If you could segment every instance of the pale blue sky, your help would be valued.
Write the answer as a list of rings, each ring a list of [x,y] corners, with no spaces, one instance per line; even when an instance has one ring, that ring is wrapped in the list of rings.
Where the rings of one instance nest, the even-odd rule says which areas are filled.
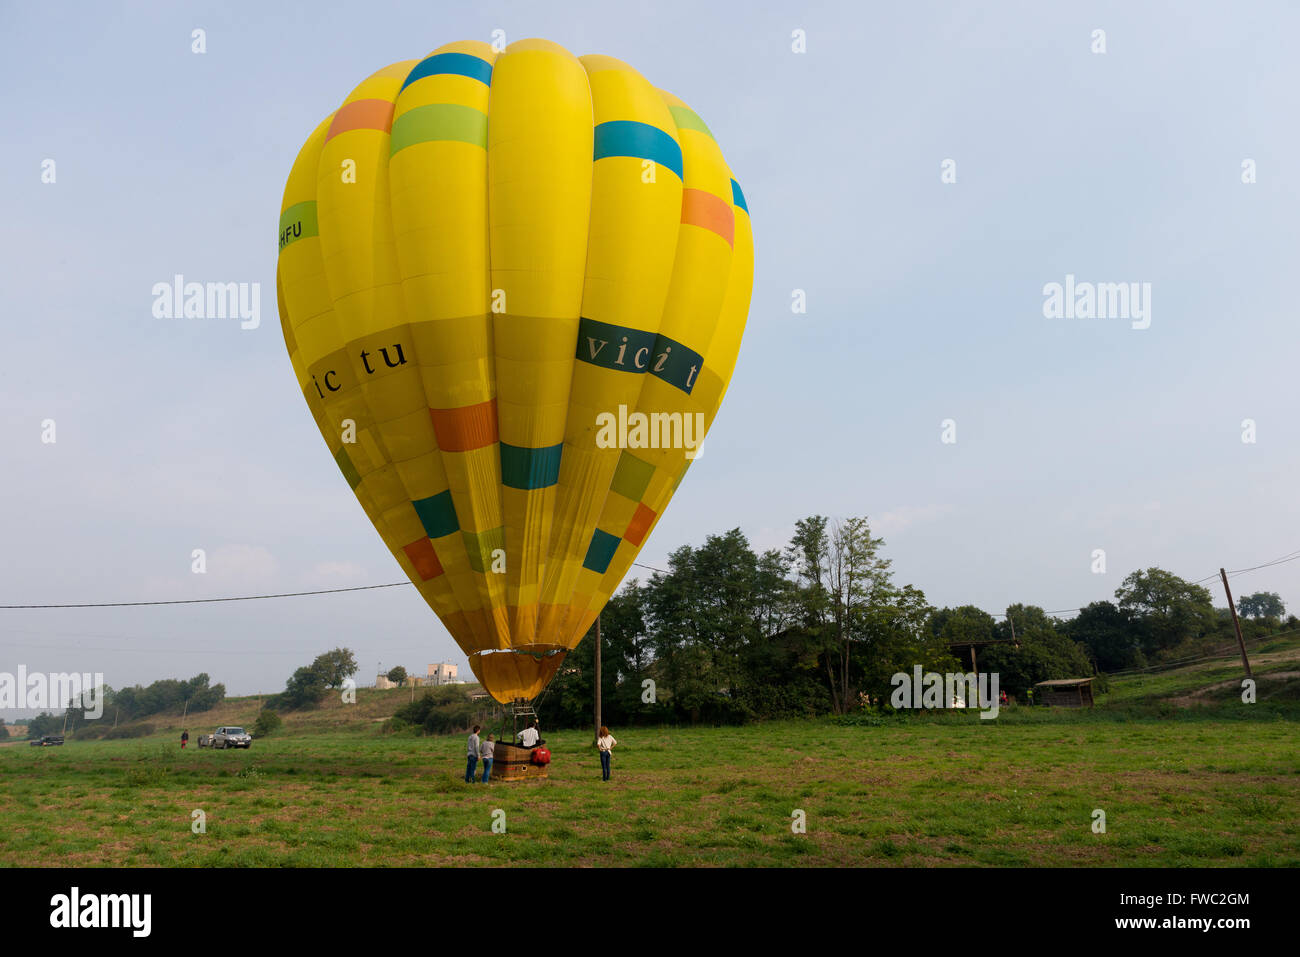
[[[6,129],[0,159],[0,262],[7,301],[0,420],[5,495],[0,496],[0,604],[200,597],[379,583],[403,577],[329,459],[294,382],[275,317],[275,232],[284,177],[304,137],[368,73],[456,39],[545,36],[575,52],[616,55],[692,105],[712,128],[749,200],[758,251],[753,306],[732,389],[706,447],[641,556],[656,565],[675,547],[739,525],[758,548],[783,544],[800,516],[869,514],[902,581],[916,584],[936,605],[972,603],[995,612],[1018,600],[1056,610],[1110,597],[1127,571],[1156,564],[1193,579],[1299,550],[1296,314],[1300,61],[1293,55],[1300,15],[1291,3],[904,4],[519,3],[25,4],[0,5],[0,87]],[[207,671],[233,693],[277,690],[293,667],[340,643],[357,649],[368,681],[376,666],[465,659],[413,588],[303,599],[148,609],[0,612],[0,669],[102,671],[113,686]],[[262,327],[246,331],[230,320],[155,320],[150,287],[179,273],[193,280],[262,283]],[[1152,283],[1152,326],[1138,332],[1123,321],[1044,319],[1042,287],[1072,273],[1082,281]],[[1300,611],[1299,562],[1239,577],[1236,591],[1275,590]],[[190,574],[190,551],[208,549],[209,574]],[[193,28],[207,30],[207,54],[189,52]],[[1089,572],[1093,548],[1108,552],[1107,574]],[[809,313],[790,313],[794,288],[807,290]],[[943,419],[957,420],[957,444],[939,442]],[[957,183],[939,182],[943,159],[957,160]],[[40,443],[45,418],[57,421],[57,445]],[[793,29],[807,31],[807,54],[790,52]],[[1244,158],[1257,161],[1258,183],[1240,182]],[[57,183],[40,182],[43,159],[57,161]],[[1258,442],[1241,443],[1244,418],[1257,421]],[[1109,52],[1090,53],[1092,30],[1101,28]]]

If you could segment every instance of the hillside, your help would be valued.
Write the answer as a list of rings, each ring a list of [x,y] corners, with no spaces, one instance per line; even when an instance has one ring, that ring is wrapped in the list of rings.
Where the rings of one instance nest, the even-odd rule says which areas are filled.
[[[1129,704],[1166,702],[1179,707],[1193,707],[1213,704],[1229,699],[1241,699],[1243,671],[1238,654],[1232,654],[1147,673],[1119,675],[1111,678],[1110,693],[1098,699],[1110,707]],[[1248,655],[1257,684],[1257,701],[1300,701],[1300,635],[1287,635],[1267,639],[1248,648]]]
[[[371,688],[358,688],[355,704],[344,704],[338,692],[331,692],[315,709],[279,712],[284,723],[275,736],[302,735],[343,732],[362,733],[374,730],[402,706],[412,700],[412,688],[378,690]],[[188,729],[193,739],[220,726],[253,726],[268,695],[229,697],[214,708],[182,717],[182,709],[174,709],[133,722],[122,722],[118,730],[128,730],[144,724],[152,727],[149,737],[179,738],[182,730]],[[480,690],[478,685],[463,685],[467,692]],[[414,697],[422,695],[426,689],[415,688]]]
[[[1141,709],[1156,706],[1184,708],[1206,707],[1240,699],[1242,672],[1239,657],[1229,656],[1194,662],[1164,670],[1110,677],[1110,692],[1097,695],[1097,709]],[[344,704],[337,693],[330,693],[317,709],[281,712],[283,726],[275,732],[277,737],[344,732],[361,734],[373,732],[413,697],[411,688],[381,690],[361,687],[356,693],[356,704]],[[1249,650],[1259,702],[1300,704],[1300,634],[1268,639]],[[193,737],[223,725],[253,726],[267,695],[229,698],[211,710],[182,718],[180,708],[133,722],[122,722],[122,730],[146,724],[153,728],[147,737],[177,738],[185,727]],[[490,710],[486,705],[475,720],[483,721]],[[478,685],[463,685],[467,692],[480,690]],[[415,688],[413,696],[418,697],[427,689]]]

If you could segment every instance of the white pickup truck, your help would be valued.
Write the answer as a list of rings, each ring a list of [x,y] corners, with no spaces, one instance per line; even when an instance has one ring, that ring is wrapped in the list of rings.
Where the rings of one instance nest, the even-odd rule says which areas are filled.
[[[198,739],[198,746],[202,748],[206,747],[218,749],[235,748],[250,748],[252,737],[241,727],[219,727],[212,735],[201,735]]]

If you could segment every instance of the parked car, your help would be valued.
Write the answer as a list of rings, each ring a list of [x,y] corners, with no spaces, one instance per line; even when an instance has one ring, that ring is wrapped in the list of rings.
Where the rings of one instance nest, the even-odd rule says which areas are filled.
[[[224,727],[219,727],[212,735],[201,735],[198,740],[198,746],[218,749],[235,748],[241,748],[248,749],[251,745],[252,737],[241,727]]]
[[[44,747],[49,746],[64,745],[64,735],[45,735],[38,739],[33,739],[28,743],[32,746]]]

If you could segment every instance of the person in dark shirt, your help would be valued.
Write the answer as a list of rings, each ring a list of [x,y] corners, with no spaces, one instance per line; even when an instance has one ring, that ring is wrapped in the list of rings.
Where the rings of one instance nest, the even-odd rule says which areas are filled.
[[[467,766],[465,778],[467,783],[475,783],[475,772],[478,761],[481,746],[478,733],[480,729],[480,725],[474,725],[467,741]]]

